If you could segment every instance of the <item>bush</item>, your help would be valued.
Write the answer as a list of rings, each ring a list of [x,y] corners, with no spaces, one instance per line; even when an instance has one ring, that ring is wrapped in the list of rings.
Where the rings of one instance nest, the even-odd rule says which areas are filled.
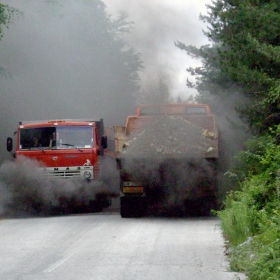
[[[280,134],[280,126],[275,130],[271,130],[269,135],[254,139],[249,142],[249,150],[239,155],[239,162],[242,168],[236,169],[240,179],[240,190],[228,194],[224,202],[225,206],[224,210],[217,212],[222,221],[221,226],[232,250],[230,263],[233,270],[245,272],[249,279],[279,279],[280,271],[280,202],[280,147],[276,136]]]

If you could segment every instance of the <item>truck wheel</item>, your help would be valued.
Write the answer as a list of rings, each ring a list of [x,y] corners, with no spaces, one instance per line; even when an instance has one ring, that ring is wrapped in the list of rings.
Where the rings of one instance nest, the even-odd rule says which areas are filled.
[[[120,214],[122,218],[128,218],[132,217],[132,209],[130,209],[130,204],[131,206],[130,199],[125,197],[121,197],[120,200]]]
[[[99,193],[95,195],[95,200],[103,207],[101,208],[106,208],[110,207],[112,202],[110,197],[106,194],[102,193]]]
[[[89,203],[90,212],[102,212],[103,208],[100,202],[96,200],[91,200]]]
[[[122,218],[131,218],[133,217],[138,218],[143,216],[144,214],[145,205],[144,200],[143,198],[135,197],[121,197],[120,200],[120,214]]]
[[[208,196],[210,197],[206,197],[200,200],[200,216],[211,216],[212,214],[212,212],[210,211],[215,210],[213,211],[217,210],[217,200],[215,196]]]

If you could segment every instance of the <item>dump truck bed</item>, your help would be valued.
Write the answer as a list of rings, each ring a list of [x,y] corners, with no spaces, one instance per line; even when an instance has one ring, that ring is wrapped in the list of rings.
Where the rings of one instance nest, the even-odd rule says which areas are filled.
[[[119,152],[119,156],[131,156],[135,155],[135,157],[172,157],[193,157],[216,158],[218,157],[218,133],[212,115],[192,116],[185,116],[177,115],[173,116],[167,115],[161,116],[134,116],[128,117],[126,127],[120,127],[115,130],[116,144],[117,152]]]

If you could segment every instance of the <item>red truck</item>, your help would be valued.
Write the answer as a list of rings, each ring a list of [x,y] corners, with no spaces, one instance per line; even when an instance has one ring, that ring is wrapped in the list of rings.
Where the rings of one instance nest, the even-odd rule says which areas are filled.
[[[213,115],[208,104],[197,104],[178,103],[174,104],[146,105],[137,106],[136,115],[127,116],[126,125],[122,127],[114,127],[117,166],[120,171],[120,211],[121,217],[139,217],[156,209],[162,213],[177,214],[191,214],[208,215],[211,209],[215,208],[217,203],[217,162],[219,154],[218,145],[218,132]]]
[[[13,140],[10,136],[7,140],[7,150],[15,157],[17,162],[21,163],[25,158],[36,160],[39,165],[38,169],[42,170],[42,176],[51,179],[81,179],[90,182],[96,180],[100,170],[100,157],[104,156],[104,151],[107,147],[107,138],[104,134],[104,126],[103,119],[96,120],[94,119],[66,119],[64,120],[30,121],[20,122],[17,131],[16,136],[15,153],[13,153]],[[97,204],[95,200],[92,205],[100,207],[108,207],[110,204],[110,199],[103,196]]]

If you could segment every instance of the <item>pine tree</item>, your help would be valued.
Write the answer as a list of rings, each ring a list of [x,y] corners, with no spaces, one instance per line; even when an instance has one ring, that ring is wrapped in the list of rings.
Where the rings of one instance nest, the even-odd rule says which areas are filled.
[[[175,43],[179,48],[186,50],[188,54],[194,57],[202,59],[203,66],[193,69],[189,67],[188,71],[198,77],[197,82],[194,86],[199,91],[200,96],[204,97],[208,94],[217,95],[231,95],[241,91],[250,102],[239,109],[242,117],[248,121],[251,127],[261,131],[265,130],[272,125],[280,124],[280,82],[279,78],[280,72],[280,0],[267,1],[263,0],[215,0],[208,6],[208,11],[207,15],[201,16],[201,19],[208,24],[208,30],[204,32],[212,44],[197,48],[193,46],[187,46],[179,42]]]

